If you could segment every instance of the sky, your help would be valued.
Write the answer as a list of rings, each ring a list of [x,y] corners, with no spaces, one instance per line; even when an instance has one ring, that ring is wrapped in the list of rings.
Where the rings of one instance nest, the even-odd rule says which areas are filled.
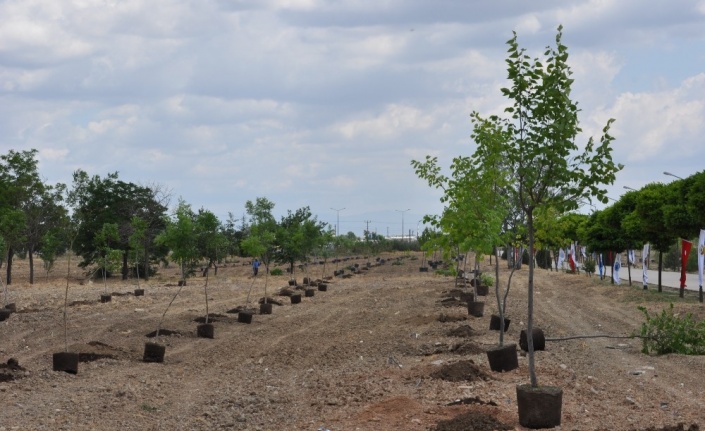
[[[580,104],[581,146],[591,136],[598,138],[608,119],[613,118],[614,160],[625,165],[607,192],[612,199],[648,183],[676,181],[664,171],[684,178],[705,168],[705,0],[500,0],[167,0],[0,0],[0,153],[37,149],[40,173],[46,182],[70,184],[75,169],[102,177],[117,170],[120,179],[142,185],[157,185],[171,192],[172,207],[182,198],[195,209],[207,208],[224,221],[230,213],[242,219],[245,202],[264,196],[275,204],[275,217],[306,206],[321,220],[342,233],[362,234],[365,228],[383,235],[417,234],[424,214],[441,214],[440,194],[416,176],[410,162],[434,155],[445,168],[456,157],[473,153],[471,113],[501,114],[508,103],[499,90],[507,85],[505,61],[508,41],[514,32],[533,58],[555,42],[556,29],[561,24],[575,80],[572,96]]]

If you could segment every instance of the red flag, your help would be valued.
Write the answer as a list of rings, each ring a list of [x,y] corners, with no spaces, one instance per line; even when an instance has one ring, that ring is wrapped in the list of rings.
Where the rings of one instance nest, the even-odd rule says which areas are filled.
[[[682,289],[686,287],[686,270],[688,259],[692,244],[690,241],[682,240],[682,250],[681,254],[682,262],[681,274],[680,283],[680,288]]]
[[[576,269],[574,254],[575,256],[575,246],[572,242],[569,257],[569,264],[572,272],[574,273]]]

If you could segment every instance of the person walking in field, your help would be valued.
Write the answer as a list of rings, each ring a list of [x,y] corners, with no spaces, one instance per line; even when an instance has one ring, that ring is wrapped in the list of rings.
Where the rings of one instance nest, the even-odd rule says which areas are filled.
[[[256,257],[252,263],[253,273],[255,277],[258,275],[258,271],[260,264],[259,260]]]

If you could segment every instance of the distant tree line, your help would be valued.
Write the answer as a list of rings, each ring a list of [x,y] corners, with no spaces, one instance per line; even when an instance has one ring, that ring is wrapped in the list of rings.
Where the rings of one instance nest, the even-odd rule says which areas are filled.
[[[376,254],[384,251],[418,249],[418,244],[393,241],[369,232],[360,239],[351,232],[336,237],[334,230],[315,216],[308,207],[290,210],[278,220],[273,216],[274,203],[263,197],[245,203],[245,214],[238,220],[231,211],[226,220],[221,220],[210,210],[203,208],[195,210],[181,198],[170,212],[171,191],[158,184],[136,184],[121,180],[117,171],[101,177],[80,170],[74,171],[72,184],[51,184],[43,180],[38,169],[37,150],[10,151],[0,156],[0,266],[5,265],[5,283],[12,284],[13,263],[16,258],[29,259],[29,284],[36,281],[35,256],[41,259],[43,272],[48,276],[57,258],[70,251],[80,257],[79,266],[85,269],[87,275],[121,276],[124,280],[134,274],[146,279],[155,274],[161,264],[174,262],[181,266],[184,278],[198,269],[217,271],[219,264],[229,257],[259,258],[267,268],[272,264],[286,265],[292,273],[297,263],[305,263],[314,257],[324,259],[345,254]]]

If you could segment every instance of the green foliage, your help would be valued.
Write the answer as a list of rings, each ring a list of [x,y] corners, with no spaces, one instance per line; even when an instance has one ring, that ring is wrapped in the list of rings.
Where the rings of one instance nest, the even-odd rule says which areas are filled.
[[[483,273],[480,276],[480,280],[483,285],[490,287],[494,285],[494,277],[490,276],[489,274]]]
[[[195,216],[189,204],[181,200],[178,205],[172,218],[167,225],[165,230],[156,238],[156,243],[166,245],[171,251],[171,260],[181,263],[182,271],[182,281],[185,281],[186,274],[191,273],[199,256],[198,253],[196,232],[194,228],[194,222]]]
[[[456,277],[457,275],[456,269],[452,267],[448,268],[437,269],[434,274],[436,274],[444,276]]]
[[[608,203],[606,185],[613,183],[622,166],[613,162],[611,144],[614,139],[609,133],[613,119],[608,120],[597,143],[591,137],[583,147],[575,141],[582,131],[579,125],[577,103],[571,99],[572,73],[568,64],[568,49],[562,42],[562,26],[558,27],[555,47],[550,46],[545,49],[543,59],[532,58],[519,46],[516,33],[508,42],[507,70],[510,87],[501,90],[511,105],[504,110],[507,117],[490,116],[488,120],[504,136],[497,151],[504,167],[515,176],[515,183],[506,189],[510,202],[516,202],[526,219],[529,251],[535,249],[535,232],[534,217],[540,215],[542,211],[554,210],[558,216],[579,208],[585,201],[595,198],[604,203]],[[528,280],[528,330],[533,327],[534,265],[529,263]],[[532,386],[537,386],[533,349],[529,349],[529,371]],[[484,139],[476,139],[479,154],[496,152]]]
[[[596,269],[596,264],[595,260],[591,258],[587,258],[583,263],[583,268],[585,272],[589,275],[591,275],[595,273]]]
[[[142,410],[146,412],[155,412],[158,410],[157,407],[149,405],[150,404],[144,403],[140,405],[141,410]]]
[[[141,186],[120,180],[117,172],[111,173],[102,178],[97,175],[90,177],[85,171],[79,170],[73,173],[73,186],[68,195],[68,202],[74,209],[74,217],[81,227],[74,243],[74,251],[84,258],[80,265],[84,267],[93,263],[96,257],[96,249],[92,239],[95,234],[106,223],[118,225],[119,240],[112,246],[126,253],[131,250],[129,238],[132,232],[132,221],[135,216],[142,218],[147,224],[144,244],[148,245],[144,251],[153,254],[154,258],[164,257],[165,249],[153,247],[155,238],[165,229],[167,220],[166,215],[167,208],[157,198],[158,192],[153,188]],[[126,274],[128,268],[124,268]]]
[[[270,275],[275,276],[279,276],[283,275],[283,270],[280,268],[275,268],[270,271]]]
[[[241,249],[247,256],[259,258],[267,268],[271,262],[276,245],[275,242],[275,233],[278,228],[277,222],[271,212],[276,204],[263,197],[257,197],[255,202],[247,201],[245,205],[246,211],[251,219],[251,224],[249,230],[249,234],[244,238],[240,244]]]
[[[321,245],[324,238],[324,229],[326,224],[317,220],[317,217],[312,214],[309,207],[304,207],[294,211],[287,211],[287,215],[282,217],[275,234],[275,243],[277,247],[274,253],[275,259],[279,262],[289,264],[293,274],[294,265],[296,261],[306,261],[313,251]]]
[[[536,263],[540,268],[545,269],[549,269],[552,267],[552,263],[550,251],[546,249],[539,249],[536,254]]]
[[[674,313],[672,302],[669,308],[662,310],[660,314],[652,316],[643,305],[637,308],[644,314],[646,320],[642,325],[640,334],[643,338],[643,345],[642,352],[648,354],[653,352],[658,354],[677,353],[689,355],[700,355],[705,354],[705,320],[696,321],[691,313],[681,316]]]

